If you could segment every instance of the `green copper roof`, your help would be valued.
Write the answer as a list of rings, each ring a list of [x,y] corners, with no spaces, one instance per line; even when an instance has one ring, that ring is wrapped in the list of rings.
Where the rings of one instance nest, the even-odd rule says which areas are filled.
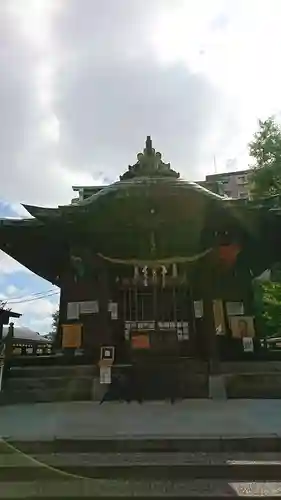
[[[127,171],[121,176],[119,181],[104,187],[100,187],[93,195],[84,200],[78,201],[74,204],[63,205],[56,208],[47,208],[23,204],[24,207],[32,216],[45,219],[48,218],[58,218],[63,215],[70,213],[76,213],[80,210],[95,210],[95,204],[105,197],[116,197],[120,198],[146,194],[153,196],[156,189],[165,189],[166,186],[172,191],[176,191],[179,196],[182,194],[186,196],[190,192],[195,192],[200,196],[205,197],[210,200],[216,200],[225,203],[227,199],[207,189],[196,183],[180,179],[179,173],[171,169],[170,163],[163,163],[161,153],[157,152],[152,147],[152,142],[149,135],[146,141],[146,146],[142,152],[137,155],[137,162],[133,166],[129,166]]]
[[[275,235],[281,234],[281,221],[276,200],[268,200],[261,203],[232,199],[218,195],[196,183],[180,179],[178,173],[170,168],[170,164],[163,162],[160,154],[153,149],[150,137],[147,137],[145,150],[137,155],[137,163],[131,167],[121,176],[119,181],[100,189],[85,200],[72,204],[50,208],[27,205],[23,205],[34,218],[24,219],[0,219],[0,248],[37,274],[57,284],[57,277],[61,272],[70,246],[83,241],[83,245],[91,247],[91,251],[118,258],[152,258],[151,254],[156,252],[160,259],[180,254],[186,258],[206,250],[217,244],[216,236],[222,232],[232,231],[242,239],[249,260],[254,255],[263,258],[262,245],[267,246],[268,260],[279,251],[275,252]]]

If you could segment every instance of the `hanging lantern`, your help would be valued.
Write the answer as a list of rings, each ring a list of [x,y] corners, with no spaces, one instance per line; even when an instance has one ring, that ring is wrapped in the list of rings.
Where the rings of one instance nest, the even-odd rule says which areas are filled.
[[[134,266],[134,281],[137,282],[139,277],[139,268],[138,266]]]
[[[165,283],[167,271],[166,267],[164,266],[165,265],[161,266],[162,284],[163,288],[165,287]]]
[[[240,246],[238,244],[232,243],[234,244],[225,245],[221,245],[219,248],[219,256],[220,260],[224,262],[227,266],[232,266],[235,264],[237,257],[241,250]]]
[[[172,266],[172,276],[173,278],[177,278],[178,274],[177,264],[175,262]]]
[[[148,268],[149,267],[145,266],[144,267],[142,270],[143,275],[144,279],[144,285],[145,287],[148,286]]]

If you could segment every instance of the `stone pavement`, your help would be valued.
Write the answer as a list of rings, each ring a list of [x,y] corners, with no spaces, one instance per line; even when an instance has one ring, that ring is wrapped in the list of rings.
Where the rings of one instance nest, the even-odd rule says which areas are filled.
[[[176,404],[148,402],[141,405],[112,402],[101,405],[92,402],[58,403],[7,406],[0,409],[0,500],[31,498],[46,500],[52,498],[71,499],[106,497],[142,497],[168,496],[232,498],[239,496],[281,496],[280,468],[281,462],[281,400],[229,400],[223,401],[201,400],[187,400]],[[249,441],[259,443],[255,450],[237,450],[236,443]],[[223,450],[218,453],[209,452],[205,447],[210,443],[224,442]],[[135,443],[128,451],[118,449],[124,443]],[[195,443],[196,450],[186,450],[189,441]],[[109,443],[109,448],[99,450],[101,442]],[[277,443],[277,449],[268,449],[268,443]],[[175,450],[171,449],[172,440],[176,443]],[[143,443],[148,444],[145,451],[141,450]],[[159,442],[161,450],[156,451]],[[229,451],[234,443],[234,451]]]
[[[281,400],[227,400],[223,401],[203,400],[187,400],[173,404],[162,402],[146,402],[142,404],[112,402],[101,404],[90,402],[45,403],[30,405],[15,405],[2,407],[0,413],[0,437],[12,440],[33,441],[51,440],[55,438],[68,439],[123,438],[144,438],[151,437],[155,438],[206,437],[265,437],[276,436],[281,437]]]

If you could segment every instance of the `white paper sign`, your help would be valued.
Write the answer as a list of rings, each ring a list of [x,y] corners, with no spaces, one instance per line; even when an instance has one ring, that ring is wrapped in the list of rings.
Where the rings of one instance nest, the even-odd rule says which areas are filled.
[[[242,342],[243,340],[243,346],[244,352],[253,352],[254,350],[254,348],[253,339],[249,337],[243,337]]]
[[[21,355],[22,354],[22,350],[21,347],[14,347],[13,350],[13,354],[17,355]]]
[[[227,315],[229,316],[233,316],[244,315],[244,306],[243,302],[228,302],[226,303],[226,307]]]
[[[186,323],[183,323],[183,340],[189,340],[189,327],[188,323],[184,324]]]
[[[108,310],[111,314],[111,319],[113,320],[117,320],[118,318],[118,304],[115,302],[110,302],[108,305]]]
[[[111,367],[105,366],[101,366],[100,369],[100,384],[110,384],[111,382]]]
[[[194,311],[195,317],[196,319],[204,317],[203,316],[203,301],[201,300],[197,301],[194,301]]]
[[[183,322],[181,323],[177,323],[177,332],[178,340],[189,340],[189,327],[188,322]]]
[[[80,302],[80,314],[97,314],[99,311],[99,305],[98,301],[94,300],[96,301],[86,301]]]
[[[222,324],[219,324],[216,328],[216,335],[219,335],[223,336],[224,334],[224,332]]]
[[[69,302],[67,305],[67,318],[68,320],[79,319],[79,302]]]
[[[130,330],[126,329],[125,328],[124,335],[125,340],[130,340]]]

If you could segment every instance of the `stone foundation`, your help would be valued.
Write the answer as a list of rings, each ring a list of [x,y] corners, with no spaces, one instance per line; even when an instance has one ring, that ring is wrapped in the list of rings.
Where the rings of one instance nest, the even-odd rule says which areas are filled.
[[[229,398],[247,398],[252,399],[256,398],[273,399],[277,399],[281,398],[281,362],[275,361],[264,362],[260,361],[252,361],[250,362],[241,362],[221,363],[221,369],[224,377],[227,396]]]
[[[281,362],[243,362],[221,363],[221,375],[208,377],[207,363],[187,359],[178,361],[177,365],[171,364],[139,365],[137,369],[137,385],[140,380],[142,385],[139,392],[133,383],[130,389],[130,396],[133,400],[140,394],[142,401],[153,400],[200,398],[224,399],[229,398],[245,398],[249,399],[262,398],[281,399]],[[0,404],[28,403],[61,401],[101,401],[109,386],[100,383],[98,366],[55,366],[53,367],[24,367],[12,368],[9,373],[9,377],[4,382],[4,389],[0,395]],[[121,373],[124,367],[114,366],[112,374]],[[115,393],[111,399],[120,399]]]

